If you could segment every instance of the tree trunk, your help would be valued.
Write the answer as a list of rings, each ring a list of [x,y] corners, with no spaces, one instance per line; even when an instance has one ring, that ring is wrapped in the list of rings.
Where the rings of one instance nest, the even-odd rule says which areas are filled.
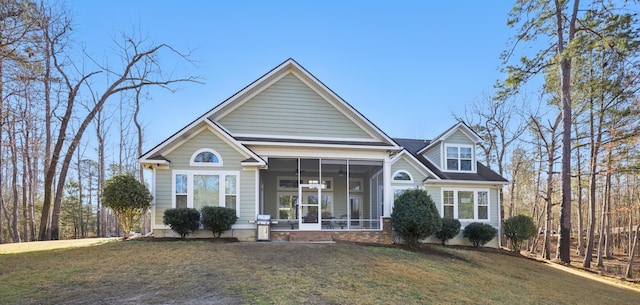
[[[562,197],[560,219],[560,235],[558,243],[559,255],[560,260],[566,264],[570,263],[571,227],[571,136],[572,114],[571,91],[571,70],[572,60],[571,55],[565,53],[564,47],[565,43],[563,33],[565,20],[562,13],[562,5],[559,0],[555,0],[555,12],[557,27],[557,53],[560,58],[560,64],[562,107],[562,163],[561,178],[562,186],[561,195]],[[573,40],[575,33],[575,26],[579,4],[579,0],[575,0],[572,14],[568,25],[569,29],[567,42],[569,43]]]
[[[598,246],[597,251],[597,267],[604,267],[603,261],[603,257],[604,245],[606,235],[605,233],[607,224],[606,223],[606,211],[608,203],[607,196],[610,180],[610,175],[611,174],[607,173],[607,179],[605,180],[605,184],[603,194],[602,206],[600,223],[599,238]]]
[[[18,169],[16,139],[15,127],[16,123],[15,117],[10,123],[8,127],[9,131],[8,135],[11,140],[9,143],[9,151],[11,155],[12,173],[12,182],[11,186],[13,203],[12,220],[11,224],[12,230],[11,230],[13,242],[17,243],[21,241],[19,226],[19,207],[18,176],[17,178]]]
[[[638,241],[640,238],[640,225],[639,223],[636,227],[635,235],[632,246],[629,252],[629,256],[627,268],[625,274],[627,278],[633,278],[633,270],[634,258],[637,247]]]
[[[577,180],[577,208],[578,224],[577,249],[576,253],[581,256],[585,256],[585,244],[583,235],[584,235],[583,213],[582,196],[582,181],[581,177],[582,173],[581,168],[582,165],[579,144],[576,150],[576,162],[577,174],[576,172]],[[579,137],[577,124],[575,124],[576,142]]]

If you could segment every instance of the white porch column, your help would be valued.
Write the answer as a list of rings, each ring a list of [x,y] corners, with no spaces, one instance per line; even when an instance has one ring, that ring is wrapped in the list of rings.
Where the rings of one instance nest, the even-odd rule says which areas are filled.
[[[391,187],[391,164],[390,159],[387,155],[384,160],[383,167],[383,172],[384,188],[383,192],[384,196],[383,203],[384,203],[383,216],[391,216],[391,207],[393,200],[393,193]]]

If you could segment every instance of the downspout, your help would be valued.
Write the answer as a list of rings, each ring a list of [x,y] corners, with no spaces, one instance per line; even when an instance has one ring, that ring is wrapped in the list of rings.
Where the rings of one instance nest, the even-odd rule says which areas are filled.
[[[150,235],[153,235],[153,232],[156,226],[156,197],[157,199],[156,190],[157,189],[156,182],[156,175],[157,177],[156,167],[151,166],[152,172],[152,191],[152,214]]]
[[[498,217],[498,234],[497,238],[498,240],[498,248],[501,249],[502,249],[502,245],[501,243],[502,239],[502,235],[501,218],[502,220],[501,213],[501,207],[502,203],[500,200],[500,194],[499,196],[500,190],[498,189],[496,189],[497,193],[497,199],[498,203],[497,207]],[[501,186],[501,188],[503,187],[505,186]]]

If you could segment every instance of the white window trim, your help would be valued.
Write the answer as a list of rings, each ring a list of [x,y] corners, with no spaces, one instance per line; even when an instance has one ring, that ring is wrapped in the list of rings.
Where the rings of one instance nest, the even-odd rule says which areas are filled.
[[[444,218],[444,191],[453,191],[453,218],[462,221],[468,221],[491,222],[491,194],[490,189],[486,188],[441,188],[440,212],[440,216]],[[470,192],[474,192],[474,218],[470,219],[460,219],[458,216],[458,192],[461,191]],[[479,199],[478,192],[487,192],[487,219],[478,219],[478,197]]]
[[[208,148],[202,148],[193,153],[190,159],[190,165],[193,166],[215,167],[218,167],[223,166],[223,161],[220,154],[216,151],[214,149]],[[215,163],[205,162],[195,162],[195,158],[201,153],[203,153],[204,152],[209,152],[215,154],[219,162]]]
[[[395,171],[391,176],[391,178],[392,182],[397,183],[413,183],[414,181],[414,180],[410,172],[409,171],[400,169],[400,170]],[[409,176],[410,180],[396,180],[394,179],[397,174],[402,172],[406,173]]]
[[[393,186],[391,187],[391,191],[392,201],[390,207],[390,214],[393,210],[393,209],[395,202],[395,194],[397,190],[404,190],[402,191],[410,190],[419,189],[423,190],[425,188],[421,186],[409,185],[404,185],[402,186]]]
[[[240,217],[240,176],[239,171],[223,171],[201,170],[172,170],[172,188],[171,192],[172,200],[172,208],[176,208],[176,175],[187,175],[187,208],[194,208],[193,181],[193,175],[217,175],[220,177],[219,182],[219,204],[226,203],[226,192],[225,185],[226,181],[225,176],[236,176],[236,204],[235,208],[236,212],[236,216]]]
[[[476,170],[475,152],[475,148],[473,145],[463,144],[445,144],[444,149],[442,155],[442,167],[443,171],[448,172],[471,173],[475,173],[477,169]],[[458,170],[449,170],[447,164],[447,149],[450,147],[454,147],[458,149]],[[460,160],[460,148],[471,148],[471,170],[460,170],[461,163]]]

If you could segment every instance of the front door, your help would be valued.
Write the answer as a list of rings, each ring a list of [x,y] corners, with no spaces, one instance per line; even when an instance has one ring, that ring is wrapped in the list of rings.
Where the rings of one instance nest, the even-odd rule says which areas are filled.
[[[298,215],[299,219],[299,226],[300,230],[321,230],[321,213],[319,213],[321,200],[320,201],[322,184],[300,184],[298,192],[301,199],[301,203],[299,206],[299,211]]]

